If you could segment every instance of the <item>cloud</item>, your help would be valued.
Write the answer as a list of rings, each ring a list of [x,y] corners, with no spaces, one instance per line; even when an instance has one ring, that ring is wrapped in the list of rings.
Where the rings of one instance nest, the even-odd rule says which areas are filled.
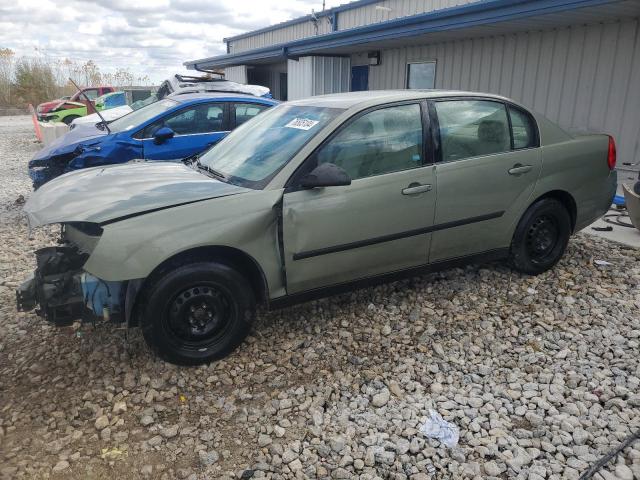
[[[319,10],[322,6],[322,0],[73,0],[18,0],[12,2],[0,0],[0,48],[11,48],[19,56],[45,55],[53,59],[92,60],[105,72],[125,67],[137,75],[148,75],[156,84],[172,74],[183,70],[182,62],[225,53],[226,49],[222,39],[310,13],[312,9]],[[328,0],[327,7],[336,6],[345,0]]]

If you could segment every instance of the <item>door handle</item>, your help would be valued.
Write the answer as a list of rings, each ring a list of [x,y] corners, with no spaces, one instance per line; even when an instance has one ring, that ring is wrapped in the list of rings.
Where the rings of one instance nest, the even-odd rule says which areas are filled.
[[[402,195],[414,195],[427,192],[432,189],[432,184],[422,184],[415,182],[402,190]]]
[[[516,176],[527,173],[532,170],[533,167],[530,165],[524,165],[517,163],[510,169],[508,170],[508,174]]]

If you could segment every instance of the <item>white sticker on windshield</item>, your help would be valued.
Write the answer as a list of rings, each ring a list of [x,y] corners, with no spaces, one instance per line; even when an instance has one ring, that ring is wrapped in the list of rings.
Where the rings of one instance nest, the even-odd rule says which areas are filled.
[[[309,119],[301,118],[295,118],[284,126],[288,128],[293,128],[303,130],[309,130],[313,127],[319,123],[319,121]]]

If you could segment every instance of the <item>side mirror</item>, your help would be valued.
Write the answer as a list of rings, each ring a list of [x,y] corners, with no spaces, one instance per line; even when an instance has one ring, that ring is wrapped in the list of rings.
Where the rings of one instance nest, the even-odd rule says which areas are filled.
[[[167,127],[162,127],[154,132],[153,136],[155,145],[158,145],[175,136],[175,132],[171,128]]]
[[[323,163],[318,166],[306,176],[301,179],[300,185],[305,188],[327,187],[334,186],[345,186],[351,184],[351,179],[345,170],[332,163]]]

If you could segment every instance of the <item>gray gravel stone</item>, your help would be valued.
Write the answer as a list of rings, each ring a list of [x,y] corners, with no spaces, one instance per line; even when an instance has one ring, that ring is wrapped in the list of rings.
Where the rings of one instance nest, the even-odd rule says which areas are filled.
[[[96,429],[98,430],[102,430],[108,426],[110,422],[109,421],[108,417],[106,415],[102,415],[96,419],[94,424]]]
[[[390,399],[390,392],[386,388],[372,396],[372,405],[375,407],[382,407],[386,405]]]
[[[214,450],[208,451],[202,450],[198,452],[199,460],[201,465],[206,467],[214,464],[219,461],[219,456],[218,452]]]

